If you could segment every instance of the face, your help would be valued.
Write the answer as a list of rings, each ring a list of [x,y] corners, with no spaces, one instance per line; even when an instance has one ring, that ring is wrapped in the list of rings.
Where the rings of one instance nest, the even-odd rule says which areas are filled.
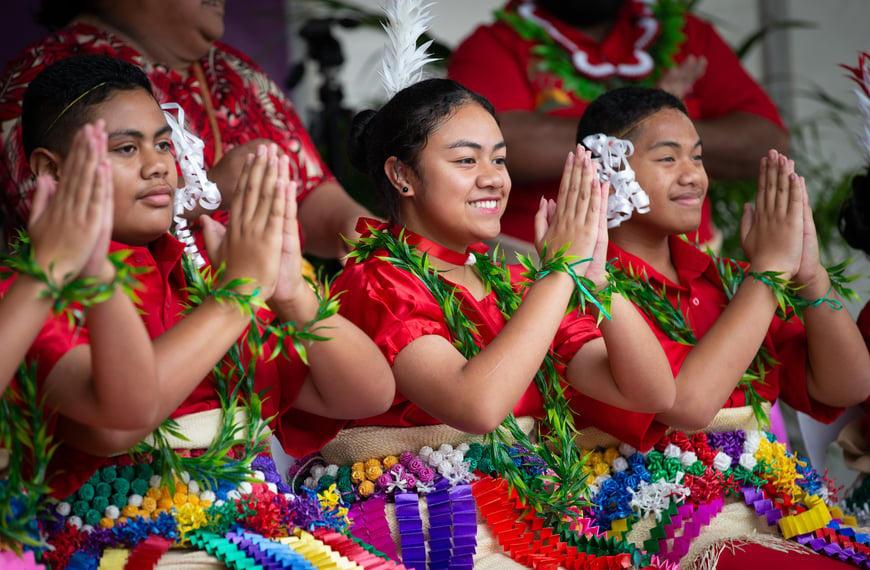
[[[226,0],[111,0],[102,4],[100,17],[132,38],[150,54],[167,54],[171,57],[191,62],[199,60],[207,54],[212,44],[222,36],[224,31],[224,8]],[[168,65],[174,62],[162,61]]]
[[[150,94],[141,89],[117,91],[102,103],[94,107],[91,120],[104,119],[108,138],[108,157],[112,166],[114,209],[112,239],[132,246],[145,246],[167,231],[172,222],[174,193],[177,185],[177,173],[172,148],[170,129],[158,104]]]
[[[702,161],[702,150],[699,136],[691,120],[685,114],[673,109],[665,109],[656,113],[641,123],[632,139],[635,150],[629,161],[638,182],[650,197],[650,211],[646,214],[636,214],[628,221],[623,224],[627,231],[644,231],[658,237],[694,231],[700,224],[702,205],[708,186],[708,180]]]
[[[625,0],[536,0],[539,6],[549,12],[568,25],[581,28],[594,26],[615,20]]]
[[[468,103],[456,109],[429,137],[426,145],[420,155],[417,170],[418,176],[410,175],[409,194],[401,194],[400,203],[402,218],[409,229],[455,251],[463,251],[472,243],[496,237],[500,232],[500,219],[505,209],[511,185],[506,166],[506,149],[503,136],[494,118],[477,103]]]

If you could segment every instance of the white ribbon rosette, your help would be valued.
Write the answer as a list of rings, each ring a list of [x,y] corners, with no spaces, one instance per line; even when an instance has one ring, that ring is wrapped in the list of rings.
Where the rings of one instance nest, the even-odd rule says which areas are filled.
[[[598,166],[599,178],[602,183],[609,182],[611,186],[611,193],[608,198],[608,228],[618,227],[622,222],[631,218],[633,211],[643,214],[649,212],[649,197],[636,181],[634,170],[629,166],[628,158],[634,151],[631,141],[609,136],[600,133],[585,137],[581,143],[592,152],[592,160],[596,162]]]
[[[160,106],[172,132],[172,140],[176,155],[176,159],[182,174],[185,186],[175,192],[174,209],[175,232],[177,239],[186,245],[185,250],[198,268],[206,264],[197,248],[187,221],[183,216],[185,211],[192,211],[198,204],[209,210],[215,210],[221,203],[221,196],[216,184],[207,179],[204,168],[203,141],[184,128],[185,116],[183,109],[177,103],[166,103]],[[177,118],[172,111],[177,112]]]

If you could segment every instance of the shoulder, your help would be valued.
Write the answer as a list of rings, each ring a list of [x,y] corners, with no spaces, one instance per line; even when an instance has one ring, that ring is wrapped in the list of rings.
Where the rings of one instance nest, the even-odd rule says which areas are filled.
[[[239,50],[222,42],[214,42],[213,47],[215,54],[221,56],[228,61],[232,63],[234,67],[242,67],[260,73],[264,73],[262,69],[248,56]]]

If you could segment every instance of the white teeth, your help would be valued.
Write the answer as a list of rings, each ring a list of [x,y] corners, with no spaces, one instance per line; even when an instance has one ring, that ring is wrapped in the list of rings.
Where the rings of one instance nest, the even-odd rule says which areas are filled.
[[[472,202],[472,205],[477,208],[486,209],[493,209],[497,208],[498,202],[497,200],[481,200],[483,201]]]

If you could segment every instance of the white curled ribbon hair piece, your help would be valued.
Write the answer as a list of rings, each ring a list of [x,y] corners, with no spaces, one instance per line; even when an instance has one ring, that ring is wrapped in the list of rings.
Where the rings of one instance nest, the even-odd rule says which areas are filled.
[[[591,151],[593,161],[597,163],[598,167],[599,178],[602,183],[609,182],[611,186],[611,193],[608,198],[608,208],[607,212],[608,228],[618,227],[622,222],[631,218],[633,211],[643,214],[648,212],[650,206],[649,197],[636,180],[634,170],[629,166],[628,158],[634,151],[633,144],[629,141],[600,133],[587,136],[582,140],[582,144]]]
[[[185,244],[185,251],[191,258],[197,267],[202,267],[206,263],[197,247],[187,220],[183,217],[184,211],[192,211],[199,205],[208,210],[215,210],[221,204],[221,196],[215,183],[207,179],[204,168],[203,141],[184,128],[185,118],[184,110],[176,103],[166,103],[160,106],[171,129],[171,136],[176,155],[176,159],[184,179],[184,187],[177,190],[175,194],[174,209],[175,234],[177,239]],[[172,112],[177,112],[177,118]]]

